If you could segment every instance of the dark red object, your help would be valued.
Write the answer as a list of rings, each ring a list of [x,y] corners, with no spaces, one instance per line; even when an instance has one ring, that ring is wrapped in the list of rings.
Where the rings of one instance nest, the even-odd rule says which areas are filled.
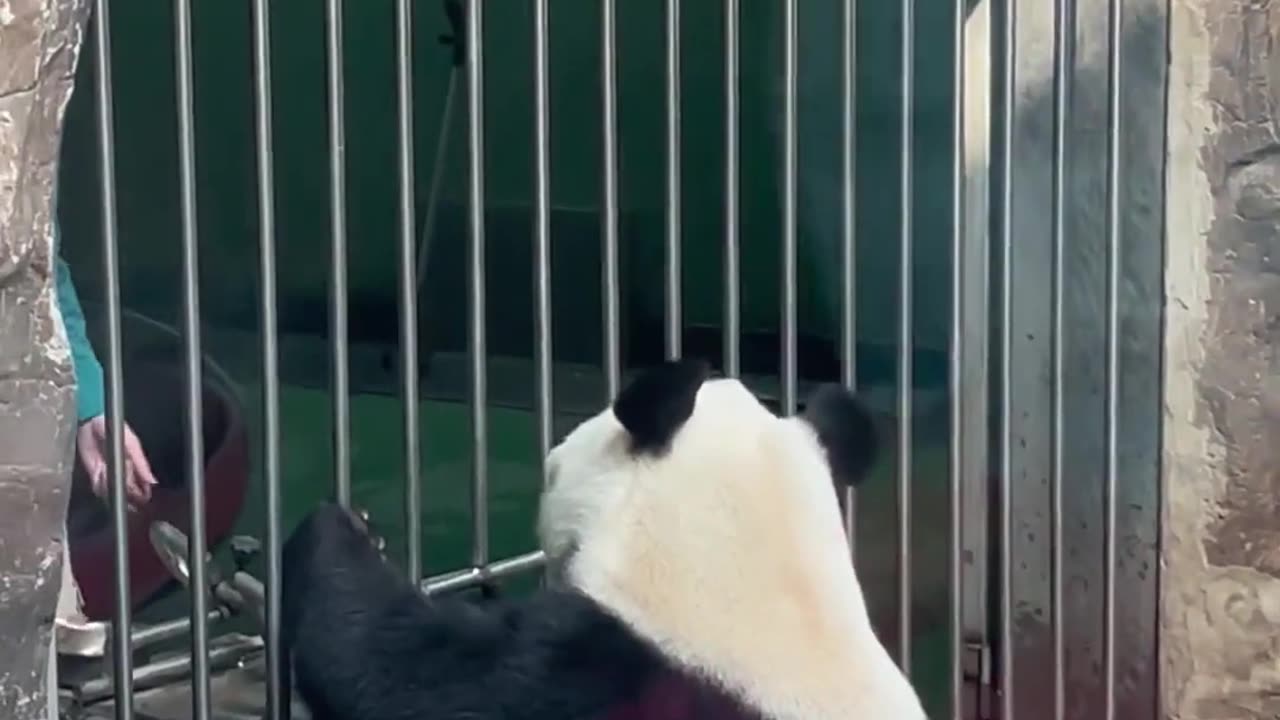
[[[759,714],[746,708],[726,693],[706,682],[673,669],[648,685],[638,698],[610,713],[604,720],[761,720]]]
[[[140,439],[159,483],[150,502],[129,514],[128,533],[131,599],[135,611],[174,586],[174,580],[161,562],[148,539],[152,521],[165,520],[187,534],[190,526],[190,496],[185,459],[186,449],[183,370],[174,345],[148,354],[152,357],[125,359],[125,407],[128,423]],[[244,502],[249,476],[248,438],[235,392],[229,380],[217,367],[206,361],[203,382],[203,421],[206,539],[210,549],[230,534]],[[91,493],[86,475],[77,462],[68,519],[72,567],[83,597],[85,614],[92,620],[109,620],[114,610],[114,553],[109,506]]]

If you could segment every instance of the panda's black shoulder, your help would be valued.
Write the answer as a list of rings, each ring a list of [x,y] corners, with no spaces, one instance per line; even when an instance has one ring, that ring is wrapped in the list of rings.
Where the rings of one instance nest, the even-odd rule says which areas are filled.
[[[660,655],[606,609],[576,590],[543,588],[525,596],[488,600],[459,597],[426,598],[380,557],[361,526],[345,510],[324,507],[307,517],[285,545],[283,634],[297,689],[317,720],[355,720],[402,717],[524,720],[594,718],[637,695],[667,666]]]

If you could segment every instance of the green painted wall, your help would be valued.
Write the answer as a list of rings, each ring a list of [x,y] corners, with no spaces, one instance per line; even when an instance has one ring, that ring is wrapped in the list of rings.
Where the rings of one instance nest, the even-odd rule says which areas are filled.
[[[256,298],[256,212],[249,3],[196,0],[194,6],[200,243],[205,314],[211,323],[252,323]],[[118,189],[125,301],[155,311],[176,307],[179,228],[171,5],[135,0],[113,3]],[[323,2],[278,0],[272,4],[278,233],[283,326],[321,322],[328,271],[328,209]],[[353,307],[390,313],[394,296],[396,217],[393,4],[388,0],[346,2],[346,52],[349,266]],[[552,3],[553,201],[562,216],[586,215],[557,225],[557,294],[557,312],[580,313],[592,323],[598,258],[595,212],[599,194],[599,14],[596,0],[558,0]],[[490,232],[491,318],[528,314],[527,267],[532,150],[531,9],[525,1],[493,0],[486,7],[487,192],[492,214],[516,219]],[[663,18],[661,2],[619,2],[621,181],[628,311],[660,318],[661,217],[663,193]],[[897,8],[860,3],[864,18],[859,37],[859,294],[862,335],[874,342],[891,342],[897,241]],[[721,3],[684,2],[685,318],[690,324],[715,324],[719,320],[723,185]],[[778,92],[778,3],[742,0],[742,104],[743,313],[747,328],[776,326],[779,222],[778,147],[771,125]],[[944,320],[948,101],[944,8],[933,2],[920,13],[917,220],[919,341],[938,348]],[[86,54],[65,138],[62,206],[68,254],[84,294],[98,293],[98,218],[90,55]],[[803,88],[801,142],[810,157],[837,154],[838,67],[831,62],[838,38],[836,2],[802,2],[802,73],[820,80]],[[414,76],[418,197],[425,201],[448,68],[448,51],[435,42],[446,26],[438,2],[416,2]],[[425,315],[461,315],[461,207],[465,192],[465,104],[460,92],[442,213],[444,268],[431,283],[441,285]],[[801,322],[806,333],[831,335],[834,287],[817,271],[834,263],[834,249],[818,241],[810,213],[801,226]],[[816,210],[834,222],[838,206]]]

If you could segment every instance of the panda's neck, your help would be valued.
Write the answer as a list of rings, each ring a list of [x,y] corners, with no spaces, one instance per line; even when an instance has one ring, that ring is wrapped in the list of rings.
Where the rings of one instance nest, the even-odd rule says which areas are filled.
[[[752,535],[733,525],[732,513],[724,512],[710,518],[663,520],[661,532],[609,533],[592,537],[569,568],[569,582],[622,619],[625,624],[683,668],[704,676],[727,689],[770,720],[922,719],[914,693],[874,635],[836,520],[830,539],[817,530]],[[643,521],[624,517],[610,519],[620,527],[647,528]],[[650,517],[662,517],[658,509],[650,509]],[[719,552],[724,548],[741,548],[735,552]],[[679,512],[664,506],[661,512]]]

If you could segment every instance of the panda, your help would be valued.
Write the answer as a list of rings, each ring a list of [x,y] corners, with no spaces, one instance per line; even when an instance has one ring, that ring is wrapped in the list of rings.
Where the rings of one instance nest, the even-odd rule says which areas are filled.
[[[314,510],[291,535],[283,551],[282,642],[298,693],[316,720],[926,720],[919,698],[873,633],[840,524],[835,485],[861,480],[875,454],[871,419],[850,394],[834,384],[814,391],[801,415],[779,419],[736,379],[711,378],[706,363],[679,359],[645,371],[624,389],[610,407],[579,425],[549,453],[538,521],[539,539],[548,561],[548,581],[529,597],[483,601],[425,597],[383,561],[362,519],[333,505]]]

